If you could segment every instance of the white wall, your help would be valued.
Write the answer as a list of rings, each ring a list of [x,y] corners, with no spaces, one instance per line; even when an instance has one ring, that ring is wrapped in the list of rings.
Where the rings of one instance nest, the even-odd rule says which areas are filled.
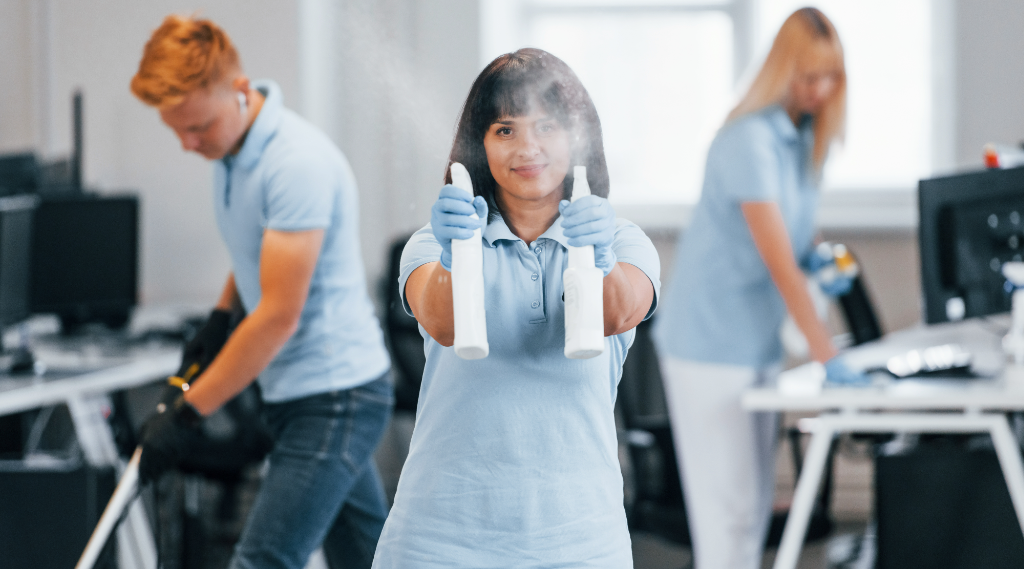
[[[1024,27],[1024,4],[1018,0],[957,0],[956,66],[957,78],[957,161],[962,166],[980,167],[982,163],[982,146],[988,142],[1015,144],[1024,140]]]
[[[31,45],[31,4],[24,0],[0,0],[0,102],[0,152],[7,152],[29,150],[35,146],[34,125],[32,118],[32,81],[30,49]]]
[[[479,18],[476,0],[434,0],[426,3],[413,0],[351,0],[340,2],[334,13],[336,59],[333,63],[335,98],[335,122],[325,127],[351,161],[360,187],[363,247],[368,274],[374,282],[386,267],[388,245],[393,238],[420,228],[429,220],[429,211],[441,186],[458,114],[479,68]]]

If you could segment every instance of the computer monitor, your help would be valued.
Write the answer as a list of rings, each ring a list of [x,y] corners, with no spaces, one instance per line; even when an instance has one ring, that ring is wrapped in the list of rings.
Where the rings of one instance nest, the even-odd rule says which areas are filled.
[[[34,193],[44,196],[56,196],[82,193],[83,133],[83,113],[82,92],[75,91],[72,100],[72,149],[69,157],[42,161],[33,152],[24,152],[0,155],[0,196]]]
[[[1010,299],[1001,270],[1003,263],[1024,259],[1024,167],[1002,170],[996,169],[925,180],[919,182],[919,241],[925,320],[930,324],[1009,311]]]
[[[17,153],[13,154],[0,155],[0,196],[6,196],[36,192],[39,182],[39,166],[34,153]]]
[[[33,233],[33,247],[31,308],[33,313],[56,313],[61,319],[66,333],[82,324],[98,320],[112,327],[120,327],[127,323],[131,310],[137,302],[138,266],[138,236],[139,202],[136,196],[101,196],[86,194],[44,199],[37,208]]]
[[[30,314],[30,288],[31,241],[34,211],[38,201],[36,197],[27,195],[0,197],[0,326],[7,326],[26,319]]]

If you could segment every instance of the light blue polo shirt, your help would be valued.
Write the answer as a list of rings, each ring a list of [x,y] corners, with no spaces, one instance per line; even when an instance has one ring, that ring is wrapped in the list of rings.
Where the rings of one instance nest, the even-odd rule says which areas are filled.
[[[230,255],[237,288],[245,309],[252,314],[261,300],[259,265],[264,231],[325,230],[324,239],[297,330],[258,378],[265,401],[280,402],[329,391],[355,387],[380,376],[390,368],[390,360],[383,343],[383,336],[367,291],[359,243],[357,188],[351,169],[342,153],[324,134],[283,105],[281,90],[272,80],[253,83],[266,99],[238,154],[214,162],[214,204],[217,223]]]
[[[681,359],[761,368],[779,361],[783,356],[779,330],[787,310],[753,240],[739,205],[747,201],[778,203],[797,259],[801,259],[811,248],[814,235],[814,218],[818,200],[817,177],[810,162],[814,131],[808,119],[799,131],[781,106],[773,106],[740,118],[720,129],[709,150],[701,199],[695,209],[689,229],[680,236],[671,282],[654,329],[659,352]]]
[[[377,569],[556,567],[624,569],[632,566],[630,542],[623,505],[623,491],[613,410],[623,362],[635,335],[633,330],[605,339],[605,353],[588,361],[565,358],[562,274],[568,261],[560,218],[529,247],[498,216],[489,223],[482,235],[487,329],[490,353],[486,359],[467,361],[436,342],[422,329],[426,363],[409,455],[401,474],[395,502],[380,538],[373,567]],[[613,247],[619,261],[639,267],[653,282],[656,306],[660,287],[659,260],[652,243],[636,225],[618,219]],[[402,255],[400,285],[402,291],[410,274],[421,265],[439,259],[441,251],[429,225],[413,235]]]

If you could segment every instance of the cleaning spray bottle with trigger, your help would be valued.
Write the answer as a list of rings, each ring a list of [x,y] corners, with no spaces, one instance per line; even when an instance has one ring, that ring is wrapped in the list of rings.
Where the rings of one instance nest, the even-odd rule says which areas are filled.
[[[572,359],[587,359],[602,354],[604,347],[603,291],[603,271],[595,266],[594,249],[592,245],[581,247],[568,246],[568,265],[563,275],[565,322],[565,357]],[[571,198],[573,202],[583,197],[591,195],[590,189],[586,176],[586,167],[577,165],[574,169],[573,191]]]
[[[482,230],[477,228],[470,239],[452,239],[452,285],[455,334],[453,346],[456,354],[462,359],[471,360],[485,358],[489,353],[489,345],[487,339],[483,269]],[[461,163],[451,163],[450,169],[452,185],[473,194],[472,181],[466,168]],[[475,212],[471,218],[479,219]]]

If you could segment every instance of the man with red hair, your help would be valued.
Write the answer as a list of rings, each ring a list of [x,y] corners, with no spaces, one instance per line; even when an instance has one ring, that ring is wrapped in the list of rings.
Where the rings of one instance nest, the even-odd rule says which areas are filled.
[[[388,510],[372,455],[388,422],[393,396],[389,378],[390,362],[366,287],[359,245],[356,183],[345,157],[325,135],[283,105],[281,90],[273,81],[249,82],[229,37],[210,20],[169,16],[148,41],[130,89],[141,101],[157,109],[163,122],[179,137],[184,150],[196,152],[214,162],[214,207],[218,225],[231,257],[232,270],[208,323],[186,347],[182,370],[196,365],[200,371],[171,405],[162,406],[143,426],[140,476],[152,481],[186,457],[203,420],[257,379],[265,404],[265,414],[276,439],[265,477],[230,566],[234,568],[302,568],[321,542],[331,567],[369,567]],[[238,305],[248,314],[228,336],[229,313]]]

